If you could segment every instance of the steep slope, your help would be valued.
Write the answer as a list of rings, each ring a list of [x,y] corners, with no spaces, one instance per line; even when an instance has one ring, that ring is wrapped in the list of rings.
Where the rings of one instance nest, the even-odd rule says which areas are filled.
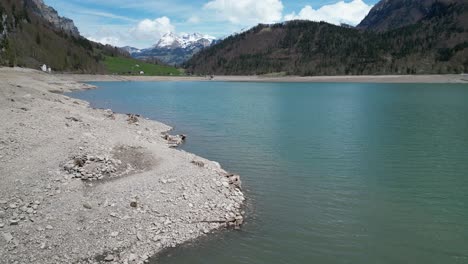
[[[91,73],[100,72],[105,72],[105,68],[99,62],[103,52],[107,50],[112,53],[112,49],[91,42],[80,36],[78,31],[71,20],[58,16],[57,12],[53,9],[47,6],[40,0],[0,0],[0,17],[2,17],[2,25],[0,29],[3,33],[0,37],[0,65],[19,66],[39,69],[41,64],[46,64],[54,70],[63,71],[87,72]]]
[[[137,50],[134,48],[127,49],[134,58],[148,60],[156,59],[165,63],[172,65],[178,65],[183,63],[192,57],[196,53],[203,49],[208,47],[215,43],[215,38],[210,36],[197,33],[179,36],[173,33],[166,33],[153,47],[141,50]]]
[[[468,10],[466,0],[453,3],[440,3],[416,23],[401,28],[380,33],[372,31],[340,27],[328,24],[305,21],[295,21],[272,25],[260,25],[246,32],[231,37],[197,54],[186,63],[187,72],[197,74],[262,74],[276,72],[298,75],[336,75],[359,74],[408,74],[431,73],[459,73],[468,71]]]
[[[369,13],[357,27],[363,29],[367,29],[377,31],[384,31],[398,28],[417,23],[419,21],[438,9],[446,5],[458,2],[464,2],[459,0],[383,0],[374,6]]]
[[[59,16],[57,11],[51,7],[45,5],[42,0],[25,0],[24,3],[25,8],[40,17],[41,17],[48,22],[53,25],[54,29],[60,30],[75,37],[79,37],[80,33],[72,20],[64,17]]]
[[[44,4],[43,0],[0,0],[0,65],[17,66],[39,69],[44,63],[55,71],[65,71],[87,73],[111,73],[114,66],[112,62],[128,61],[133,66],[138,63],[131,59],[129,53],[115,47],[99,44],[88,40],[80,35],[72,20],[59,16],[56,10]],[[168,69],[164,66],[153,64],[148,67],[147,74],[154,73],[169,74],[173,72],[179,72],[174,68]],[[123,74],[138,74],[141,72],[130,68],[121,67]],[[116,58],[114,60],[108,58]]]

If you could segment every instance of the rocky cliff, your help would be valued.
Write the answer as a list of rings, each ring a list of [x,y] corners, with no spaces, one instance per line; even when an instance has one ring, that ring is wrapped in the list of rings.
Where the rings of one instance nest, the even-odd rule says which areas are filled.
[[[53,8],[44,4],[43,0],[25,0],[24,5],[32,12],[40,17],[41,17],[51,24],[55,28],[62,31],[70,34],[76,37],[80,36],[79,31],[72,20],[68,18],[59,16],[57,11]]]

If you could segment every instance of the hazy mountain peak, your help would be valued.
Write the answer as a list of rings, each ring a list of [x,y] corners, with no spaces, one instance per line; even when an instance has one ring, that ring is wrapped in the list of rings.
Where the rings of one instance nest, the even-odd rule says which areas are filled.
[[[204,35],[199,33],[195,33],[179,35],[170,31],[169,33],[164,34],[154,47],[155,48],[167,48],[171,49],[176,48],[186,48],[191,46],[195,44],[201,44],[205,46],[209,46],[216,38],[208,35]]]

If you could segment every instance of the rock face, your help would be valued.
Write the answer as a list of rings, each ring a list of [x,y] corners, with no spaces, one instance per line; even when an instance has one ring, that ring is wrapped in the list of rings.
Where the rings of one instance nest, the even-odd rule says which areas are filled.
[[[44,4],[43,0],[25,0],[25,6],[29,7],[32,12],[41,17],[53,25],[55,29],[61,30],[70,34],[76,37],[81,36],[77,28],[72,20],[68,18],[59,16],[56,10],[53,8]]]
[[[153,47],[141,50],[130,47],[126,47],[122,48],[130,53],[134,58],[141,59],[157,59],[168,64],[181,64],[188,60],[195,54],[201,50],[210,46],[216,43],[216,39],[210,36],[197,33],[187,34],[180,36],[174,33],[166,33]]]
[[[366,29],[380,32],[403,27],[409,25],[416,23],[431,13],[441,5],[445,5],[456,2],[462,2],[462,0],[382,0],[377,4],[375,5],[364,19],[357,27],[362,29]]]

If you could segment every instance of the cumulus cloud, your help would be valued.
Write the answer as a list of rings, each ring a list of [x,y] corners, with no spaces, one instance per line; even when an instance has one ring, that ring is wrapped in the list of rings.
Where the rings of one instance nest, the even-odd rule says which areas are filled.
[[[216,12],[219,19],[227,21],[236,24],[270,23],[277,22],[282,19],[283,4],[282,4],[281,0],[212,0],[204,5],[204,9],[208,10],[212,10]]]
[[[97,42],[103,44],[107,44],[118,47],[122,45],[120,38],[115,36],[107,36],[99,37],[87,36],[86,38],[92,41]]]
[[[135,27],[130,30],[131,34],[136,38],[141,40],[154,41],[159,39],[163,35],[167,33],[175,31],[175,26],[172,25],[170,19],[164,15],[163,17],[157,18],[153,20],[145,19],[139,22]]]
[[[350,24],[355,25],[359,24],[362,20],[369,12],[373,5],[368,5],[361,0],[354,0],[347,3],[348,2],[341,1],[334,4],[326,5],[323,6],[318,9],[314,9],[309,5],[306,6],[297,14],[294,12],[285,16],[284,19],[287,20],[296,20],[294,19],[317,21],[323,21],[334,24],[338,25],[342,23]]]

